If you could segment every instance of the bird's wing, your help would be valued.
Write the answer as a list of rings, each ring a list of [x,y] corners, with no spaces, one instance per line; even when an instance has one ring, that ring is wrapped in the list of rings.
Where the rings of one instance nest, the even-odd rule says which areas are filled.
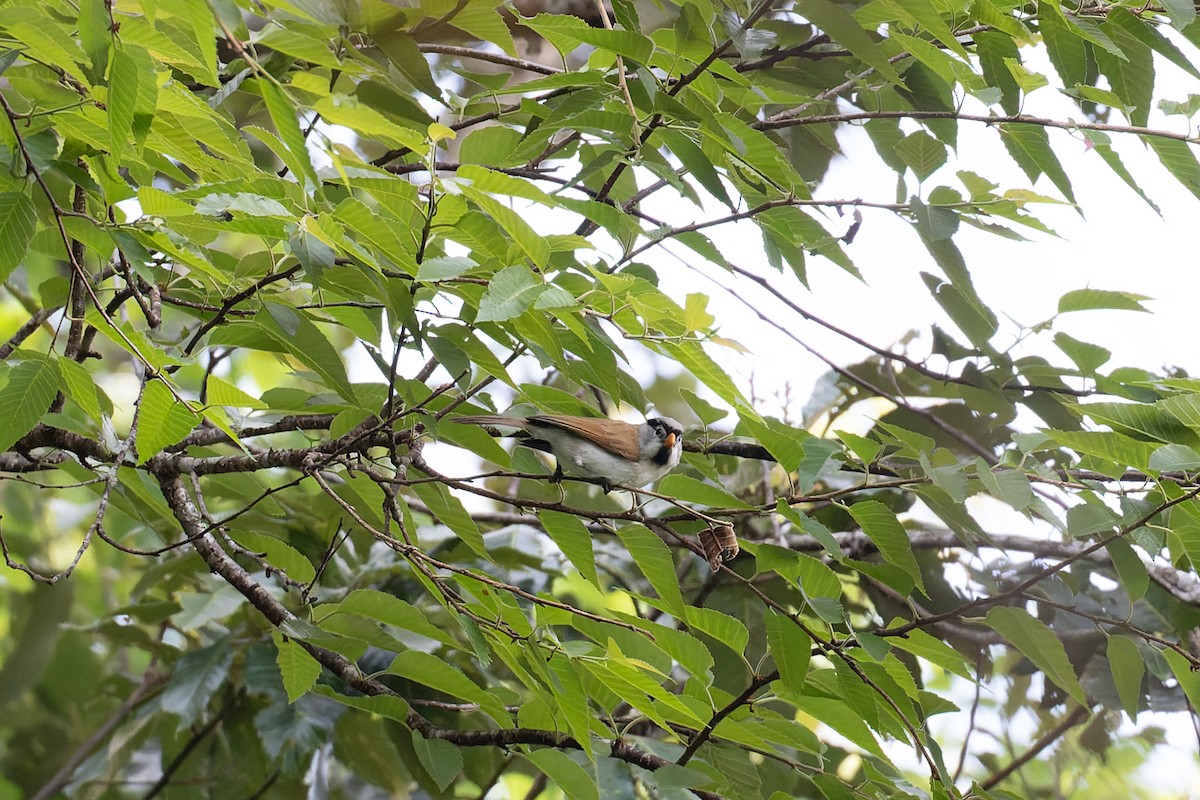
[[[609,452],[633,462],[640,461],[640,447],[637,426],[618,420],[601,418],[549,415],[535,415],[528,419],[531,429],[541,426],[555,428],[569,432]]]

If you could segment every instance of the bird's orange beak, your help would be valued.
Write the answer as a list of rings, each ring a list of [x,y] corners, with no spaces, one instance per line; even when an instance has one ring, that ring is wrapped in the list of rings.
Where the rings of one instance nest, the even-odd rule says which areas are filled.
[[[665,446],[669,449],[674,447],[676,440],[676,434],[673,432],[669,433],[664,441]]]

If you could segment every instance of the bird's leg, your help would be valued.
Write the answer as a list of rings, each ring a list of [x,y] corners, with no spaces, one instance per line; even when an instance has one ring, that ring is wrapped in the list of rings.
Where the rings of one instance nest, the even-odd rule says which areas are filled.
[[[560,464],[558,464],[556,459],[556,464],[554,472],[550,478],[550,483],[555,484],[561,484],[565,477]]]

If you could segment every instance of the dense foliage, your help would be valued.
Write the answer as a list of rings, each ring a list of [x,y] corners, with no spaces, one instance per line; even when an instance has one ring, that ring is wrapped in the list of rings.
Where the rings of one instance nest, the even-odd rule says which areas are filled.
[[[1142,177],[1125,168],[1121,148],[1140,139],[1188,190],[1200,195],[1200,167],[1183,124],[1200,106],[1155,84],[1165,65],[1199,79],[1193,3],[930,0],[583,3],[580,8],[454,0],[11,0],[0,5],[0,279],[0,498],[4,555],[0,689],[0,797],[169,797],[742,798],[1056,797],[1152,795],[1154,783],[1130,778],[1163,731],[1131,723],[1148,710],[1188,714],[1199,699],[1200,380],[1112,362],[1109,350],[1058,329],[1059,317],[1020,329],[975,289],[959,230],[1014,239],[1049,235],[1036,209],[1079,202],[1055,148],[1081,145],[1153,207]],[[652,490],[611,492],[578,479],[552,485],[545,461],[453,419],[463,413],[645,414],[654,408],[686,423],[685,463]],[[857,275],[856,248],[885,216],[909,228],[892,243],[944,313],[901,347],[863,339],[865,318],[825,296],[818,316],[801,299],[818,272]],[[809,403],[768,403],[730,373],[728,355],[747,348],[785,374],[784,346],[724,337],[709,301],[759,319],[786,348],[805,347],[829,366]],[[830,198],[821,186],[846,137],[866,133],[888,178]],[[1058,313],[1146,309],[1140,295],[1083,285],[1060,298]],[[805,325],[862,347],[859,363],[838,363],[807,342]],[[723,564],[698,544],[732,525],[743,553]],[[1072,99],[1069,116],[1033,116],[1026,104],[1057,91]],[[983,140],[995,162],[955,164],[959,139]],[[1029,182],[1002,186],[991,170],[1011,158]]]

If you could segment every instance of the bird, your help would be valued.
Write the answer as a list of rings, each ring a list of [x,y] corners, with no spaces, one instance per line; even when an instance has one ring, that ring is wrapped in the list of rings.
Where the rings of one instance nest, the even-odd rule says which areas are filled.
[[[614,419],[559,415],[534,415],[526,417],[509,417],[493,415],[470,415],[453,418],[458,423],[503,428],[516,428],[523,437],[517,444],[554,454],[557,464],[553,481],[560,481],[564,473],[599,480],[607,494],[615,484],[640,488],[655,482],[670,472],[680,463],[683,428],[676,420],[665,417],[650,418],[640,425]]]

